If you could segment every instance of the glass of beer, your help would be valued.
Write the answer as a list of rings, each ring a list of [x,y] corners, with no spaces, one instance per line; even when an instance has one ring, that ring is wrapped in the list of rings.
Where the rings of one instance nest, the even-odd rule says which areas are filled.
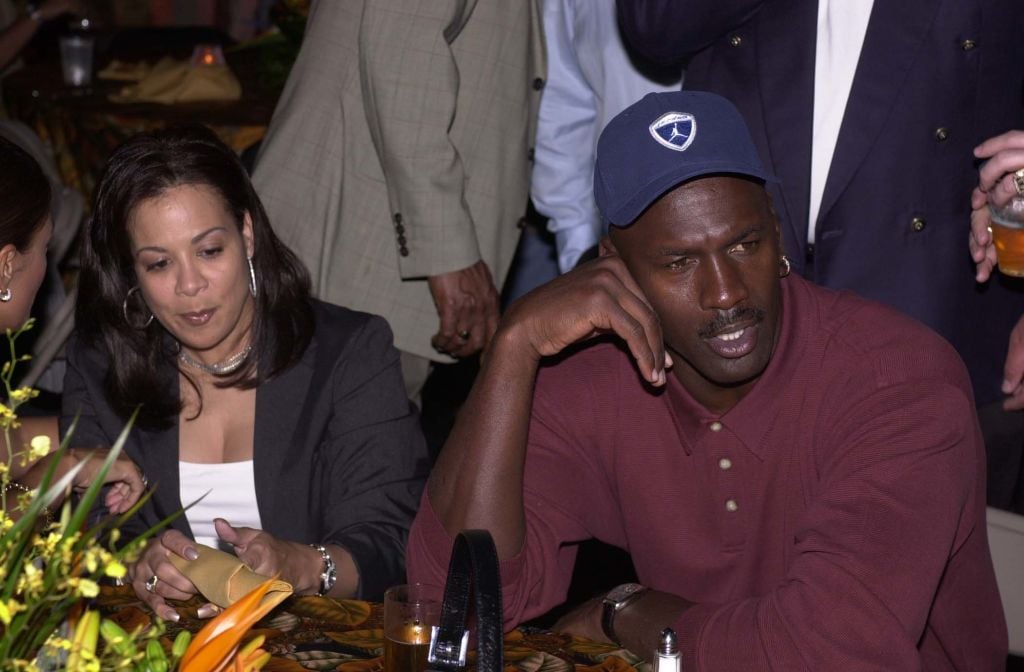
[[[422,584],[410,584],[391,587],[384,593],[384,633],[385,637],[384,672],[423,672],[427,667],[427,656],[432,626],[438,625],[441,608],[440,601],[435,598],[442,593],[439,588]]]
[[[1017,277],[1024,277],[1024,197],[1018,196],[1013,198],[1002,208],[990,207],[993,239],[997,254],[997,262],[999,270],[1006,275]]]

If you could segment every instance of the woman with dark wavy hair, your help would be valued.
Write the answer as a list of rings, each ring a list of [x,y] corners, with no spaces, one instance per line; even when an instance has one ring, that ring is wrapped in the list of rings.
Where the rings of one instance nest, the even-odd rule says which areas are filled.
[[[40,166],[23,148],[0,136],[0,332],[18,330],[27,320],[47,267],[46,251],[53,232],[50,216],[51,187]],[[37,487],[55,456],[50,455],[38,460],[12,458],[12,453],[24,455],[36,437],[45,436],[51,450],[58,446],[58,425],[56,416],[26,416],[19,419],[19,426],[10,428],[10,447],[5,433],[0,432],[0,461],[10,468],[10,481],[3,500],[4,507],[13,508],[14,497]],[[141,475],[128,458],[118,458],[108,472],[106,481],[115,485],[106,493],[105,504],[115,513],[127,511],[143,492]],[[92,459],[79,469],[73,481],[73,488],[80,490],[86,488],[94,479],[102,459]],[[59,479],[92,452],[70,449],[61,458],[54,476]]]
[[[160,617],[178,620],[177,612],[164,600],[189,598],[197,590],[168,560],[169,553],[194,559],[198,542],[232,551],[254,571],[288,580],[298,593],[379,599],[386,587],[402,580],[404,543],[425,474],[425,449],[414,409],[407,400],[390,332],[383,319],[312,300],[306,270],[275,234],[237,156],[204,128],[192,127],[135,136],[114,152],[96,189],[92,215],[83,240],[76,336],[69,349],[62,423],[82,414],[73,439],[109,444],[135,411],[139,413],[126,450],[157,488],[127,532],[138,531],[196,501],[164,534],[151,541],[129,572],[134,589]]]

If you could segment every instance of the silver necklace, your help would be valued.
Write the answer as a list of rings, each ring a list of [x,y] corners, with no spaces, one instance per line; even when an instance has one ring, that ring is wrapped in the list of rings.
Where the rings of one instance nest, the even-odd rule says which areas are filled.
[[[184,364],[210,374],[217,375],[226,375],[238,369],[245,361],[252,349],[251,343],[241,351],[221,362],[208,365],[190,356],[182,348],[178,354],[178,360]]]

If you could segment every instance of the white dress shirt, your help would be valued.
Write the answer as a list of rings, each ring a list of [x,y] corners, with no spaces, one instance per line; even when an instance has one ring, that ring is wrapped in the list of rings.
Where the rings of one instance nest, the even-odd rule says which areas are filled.
[[[543,20],[548,60],[548,76],[540,105],[531,188],[531,195],[536,209],[549,219],[548,229],[555,235],[560,272],[566,272],[576,264],[581,254],[597,242],[603,229],[593,196],[593,173],[596,145],[599,134],[609,120],[648,92],[678,90],[681,82],[681,72],[644,74],[635,67],[619,33],[614,0],[544,0]]]
[[[256,497],[253,460],[215,464],[179,462],[180,492],[181,503],[186,507],[195,502],[185,513],[196,542],[208,546],[233,553],[233,547],[219,539],[213,523],[215,518],[223,518],[235,527],[262,528]]]
[[[810,196],[807,240],[812,244],[815,239],[815,227],[829,170],[864,40],[874,0],[819,0],[816,49]]]

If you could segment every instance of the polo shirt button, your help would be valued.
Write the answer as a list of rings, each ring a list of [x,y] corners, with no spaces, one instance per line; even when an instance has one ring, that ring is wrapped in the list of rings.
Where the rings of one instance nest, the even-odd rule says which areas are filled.
[[[740,35],[733,35],[730,39],[730,44],[734,47],[738,47],[742,44],[743,40]]]
[[[739,509],[738,504],[734,499],[730,499],[725,502],[725,507],[728,512],[735,512]]]
[[[966,39],[961,42],[960,46],[963,51],[969,51],[973,50],[976,46],[976,41],[971,39]]]
[[[912,218],[911,226],[914,232],[920,232],[924,230],[926,226],[926,222],[923,218],[917,217]]]
[[[935,130],[934,135],[937,141],[943,142],[947,140],[949,136],[949,129],[945,127],[940,127]]]
[[[722,430],[723,426],[720,422],[716,421],[710,424],[709,429],[713,432],[718,432]]]
[[[732,468],[732,461],[728,458],[723,458],[719,460],[719,465],[720,469],[724,471]]]

